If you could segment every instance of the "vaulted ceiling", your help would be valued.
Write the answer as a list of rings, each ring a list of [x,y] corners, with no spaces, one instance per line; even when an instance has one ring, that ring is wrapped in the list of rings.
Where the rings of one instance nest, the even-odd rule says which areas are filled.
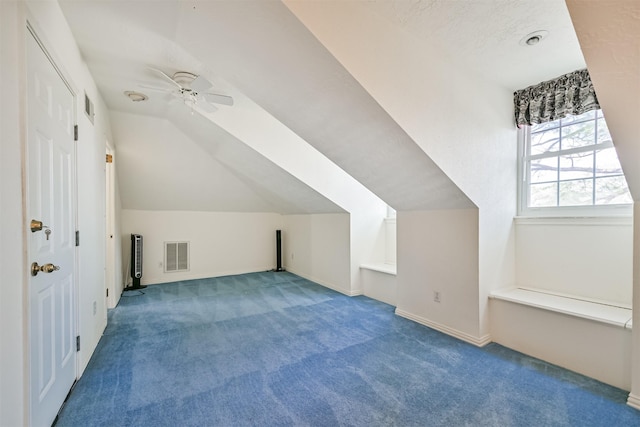
[[[322,174],[339,177],[344,171],[391,206],[400,210],[471,207],[475,205],[374,98],[293,12],[309,8],[321,8],[338,2],[257,1],[92,1],[60,0],[60,4],[90,70],[111,114],[124,207],[130,209],[244,211],[268,211],[284,213],[344,212],[346,208],[327,187],[321,188],[306,178],[322,163]],[[505,90],[513,91],[582,67],[584,63],[564,2],[531,0],[452,1],[446,0],[399,1],[356,2],[353,10],[370,12],[388,21],[396,31],[407,33],[424,49],[416,49],[415,55],[436,51],[451,62]],[[208,78],[216,92],[234,97],[234,106],[220,106],[214,114],[195,109],[164,93],[147,87],[167,84],[150,66],[169,74],[185,70]],[[550,41],[530,50],[522,49],[521,38],[538,29],[548,30]],[[287,167],[284,133],[289,144],[295,144],[300,171]],[[147,102],[133,102],[122,93],[129,90],[144,92],[150,97]],[[262,148],[283,146],[279,152]]]

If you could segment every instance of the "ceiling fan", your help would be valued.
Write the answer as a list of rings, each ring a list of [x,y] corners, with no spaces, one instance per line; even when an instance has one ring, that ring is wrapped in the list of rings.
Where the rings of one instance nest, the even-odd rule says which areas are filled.
[[[165,81],[173,86],[172,88],[164,88],[142,85],[141,87],[162,92],[168,93],[180,100],[193,109],[197,107],[208,113],[216,112],[217,108],[212,104],[218,104],[232,106],[234,102],[231,96],[216,93],[206,92],[214,86],[205,77],[184,71],[179,71],[170,76],[161,70],[149,67],[149,69],[159,75]]]

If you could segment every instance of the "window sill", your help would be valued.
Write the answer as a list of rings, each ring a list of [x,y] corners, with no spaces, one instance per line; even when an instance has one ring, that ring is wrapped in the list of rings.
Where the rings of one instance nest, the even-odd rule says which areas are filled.
[[[372,263],[370,264],[361,264],[359,268],[383,273],[395,276],[397,273],[396,264],[378,263]]]
[[[545,290],[526,288],[510,288],[512,289],[496,290],[490,294],[490,298],[500,300],[506,301],[586,319],[627,329],[632,329],[632,311],[630,308],[601,302],[591,301],[572,296],[556,294]]]
[[[543,218],[562,219],[566,218],[570,219],[581,218],[629,218],[633,217],[633,204],[625,204],[621,205],[580,206],[571,206],[544,208],[521,208],[516,218]]]
[[[517,225],[603,225],[616,225],[614,226],[624,225],[633,226],[633,215],[601,215],[599,216],[518,216],[514,217],[514,223]]]

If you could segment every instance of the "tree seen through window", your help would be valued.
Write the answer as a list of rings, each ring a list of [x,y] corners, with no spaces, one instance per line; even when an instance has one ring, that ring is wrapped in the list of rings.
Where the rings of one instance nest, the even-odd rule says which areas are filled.
[[[630,204],[632,200],[628,190],[627,184],[601,110],[596,110],[577,116],[570,116],[563,119],[532,126],[529,131],[525,159],[527,173],[525,178],[528,184],[527,206],[535,208],[544,207]]]

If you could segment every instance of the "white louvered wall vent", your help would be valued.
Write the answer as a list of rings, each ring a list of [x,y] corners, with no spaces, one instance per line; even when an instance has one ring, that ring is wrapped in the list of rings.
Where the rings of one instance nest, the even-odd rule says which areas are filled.
[[[94,123],[95,112],[94,105],[94,104],[85,92],[85,113],[92,124]]]
[[[189,271],[189,242],[165,242],[165,253],[164,272],[168,272]]]

